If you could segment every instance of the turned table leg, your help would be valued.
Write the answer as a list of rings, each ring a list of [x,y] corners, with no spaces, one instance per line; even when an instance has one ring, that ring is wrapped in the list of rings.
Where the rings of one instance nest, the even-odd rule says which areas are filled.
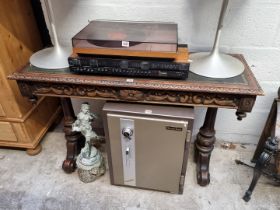
[[[79,146],[82,145],[78,143],[78,140],[82,138],[81,134],[78,132],[73,132],[72,129],[72,125],[76,118],[74,112],[70,98],[61,98],[61,103],[64,115],[64,129],[65,137],[67,141],[66,143],[67,153],[66,158],[63,163],[62,166],[63,170],[67,173],[72,173],[75,169],[76,165],[75,161],[76,157],[80,151],[81,147]]]
[[[195,142],[195,159],[197,166],[197,181],[199,185],[204,186],[208,185],[210,181],[209,165],[211,153],[214,148],[215,138],[215,132],[214,128],[217,111],[217,108],[208,108],[207,111],[204,122],[203,126],[200,129]]]

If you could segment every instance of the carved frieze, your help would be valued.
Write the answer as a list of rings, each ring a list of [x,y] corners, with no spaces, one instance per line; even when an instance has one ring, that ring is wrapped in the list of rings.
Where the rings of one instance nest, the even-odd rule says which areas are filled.
[[[85,85],[76,85],[45,83],[32,83],[32,87],[28,88],[35,94],[67,96],[93,97],[99,98],[114,99],[130,101],[153,102],[173,103],[189,105],[198,105],[209,106],[222,107],[237,108],[241,104],[239,98],[234,95],[227,95],[216,93],[215,94],[207,93],[184,92],[178,91],[170,91],[138,89],[133,89],[115,88],[102,86],[96,87]],[[249,109],[250,104],[246,103],[242,103]],[[21,88],[27,89],[23,84]]]
[[[134,101],[140,101],[145,100],[144,94],[145,95],[143,91],[135,90],[120,89],[119,91],[119,95],[121,99],[125,100]]]

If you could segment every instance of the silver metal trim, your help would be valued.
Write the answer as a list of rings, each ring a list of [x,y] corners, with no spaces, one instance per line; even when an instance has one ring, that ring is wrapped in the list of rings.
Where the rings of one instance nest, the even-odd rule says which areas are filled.
[[[30,62],[33,66],[44,69],[61,69],[69,67],[68,60],[69,55],[70,56],[71,52],[71,48],[62,46],[59,43],[55,24],[54,19],[53,9],[52,5],[51,0],[44,0],[45,5],[46,9],[47,17],[49,19],[50,29],[51,33],[52,31],[53,38],[54,44],[53,42],[53,47],[46,48],[39,51],[33,54],[30,58]]]
[[[135,135],[134,120],[122,118],[120,118],[120,132],[121,140],[122,154],[123,170],[124,184],[127,185],[132,186],[136,186],[136,181],[135,152]],[[122,132],[125,129],[130,129],[133,131],[131,136],[128,138],[124,136]]]
[[[211,78],[230,78],[239,75],[243,72],[245,68],[242,62],[236,58],[229,55],[225,54],[219,52],[220,38],[223,26],[224,19],[229,0],[223,0],[217,29],[214,44],[211,52],[204,52],[194,53],[190,55],[191,64],[190,65],[190,71],[196,74]]]

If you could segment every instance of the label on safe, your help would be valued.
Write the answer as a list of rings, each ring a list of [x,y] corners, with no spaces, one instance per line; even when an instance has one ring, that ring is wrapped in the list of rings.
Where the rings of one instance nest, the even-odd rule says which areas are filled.
[[[152,110],[150,110],[146,109],[145,112],[145,114],[152,114]]]

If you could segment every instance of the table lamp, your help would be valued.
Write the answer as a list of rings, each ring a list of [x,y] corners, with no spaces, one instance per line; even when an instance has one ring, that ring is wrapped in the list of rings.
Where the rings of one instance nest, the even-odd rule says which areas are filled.
[[[59,44],[55,25],[54,20],[54,16],[52,8],[51,1],[49,0],[44,0],[45,6],[46,6],[46,10],[49,21],[51,27],[50,28],[52,32],[54,42],[53,47],[46,48],[39,51],[33,54],[30,58],[30,63],[34,66],[39,68],[48,69],[58,69],[65,68],[69,67],[68,60],[68,58],[71,53],[71,49],[69,48],[63,47]]]
[[[214,45],[211,52],[204,52],[194,53],[190,55],[191,64],[190,67],[190,71],[196,74],[207,77],[212,78],[230,78],[239,75],[243,72],[245,68],[242,62],[236,58],[230,55],[224,54],[219,52],[219,45],[222,28],[225,14],[228,4],[229,0],[223,0],[217,29],[215,39]]]

